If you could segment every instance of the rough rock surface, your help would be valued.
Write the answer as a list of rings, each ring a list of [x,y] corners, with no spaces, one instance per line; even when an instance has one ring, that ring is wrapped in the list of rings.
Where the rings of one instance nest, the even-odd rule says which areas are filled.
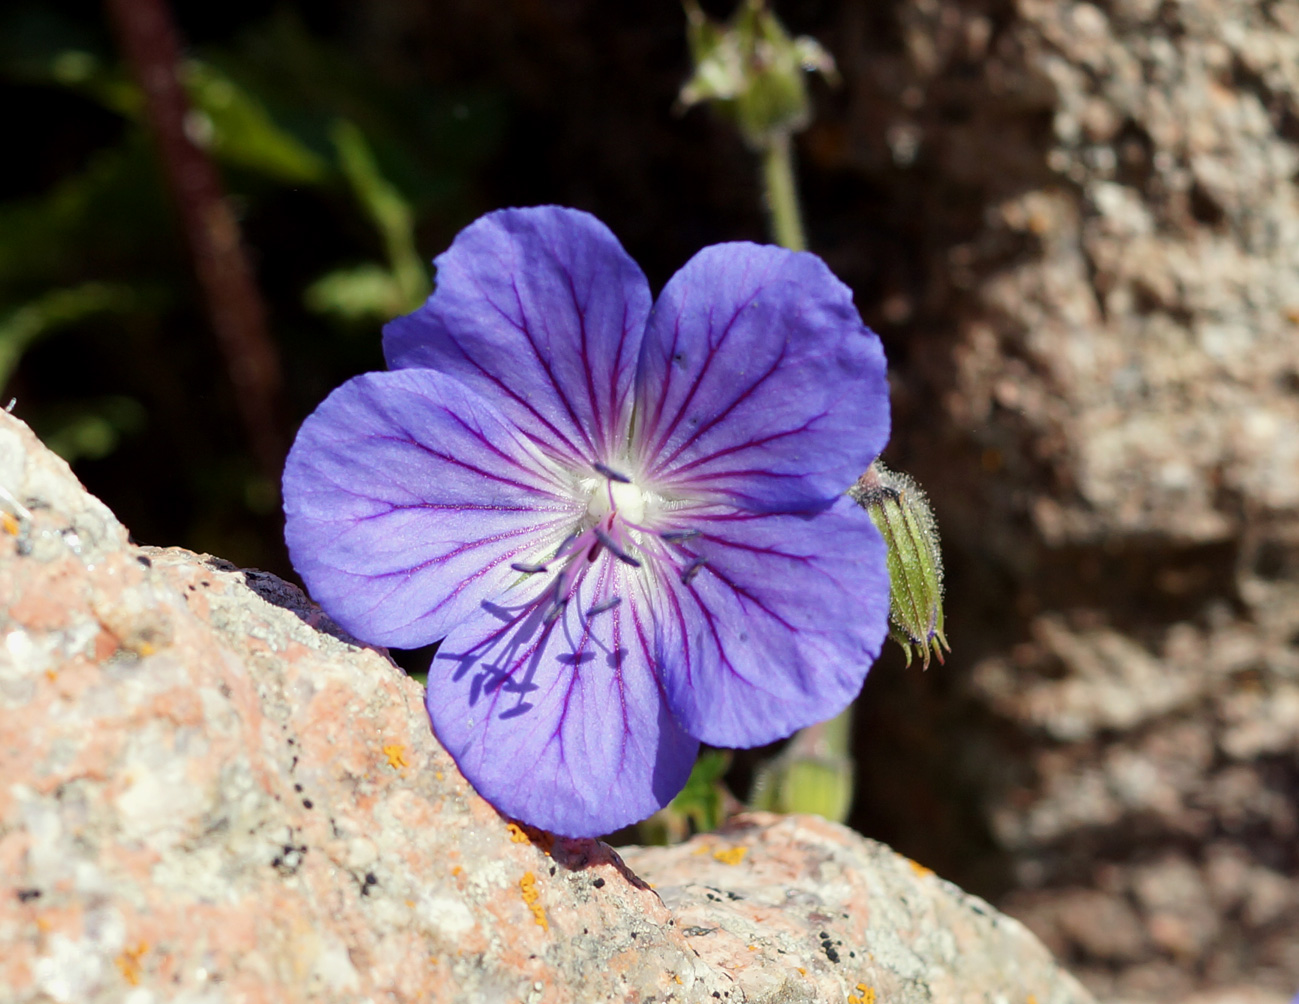
[[[0,963],[0,1001],[482,1001],[908,1002],[1086,1004],[1092,999],[1022,926],[888,850],[839,827],[804,818],[753,817],[683,848],[630,851],[638,878],[605,843],[554,839],[505,821],[470,789],[428,729],[419,687],[380,653],[346,638],[298,590],[275,577],[181,550],[133,546],[124,529],[17,420],[0,414]]]

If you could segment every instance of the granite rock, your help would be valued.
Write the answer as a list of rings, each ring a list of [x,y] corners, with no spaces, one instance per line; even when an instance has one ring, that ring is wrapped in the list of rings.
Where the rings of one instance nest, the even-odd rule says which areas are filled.
[[[670,850],[629,849],[629,864],[601,841],[556,839],[502,818],[472,791],[429,730],[418,686],[378,650],[361,645],[337,628],[296,588],[271,575],[179,549],[134,546],[123,527],[17,419],[0,414],[0,900],[0,1002],[453,1001],[909,1002],[1087,1004],[1091,999],[1022,926],[888,850],[845,829],[807,818],[749,817],[728,830]]]

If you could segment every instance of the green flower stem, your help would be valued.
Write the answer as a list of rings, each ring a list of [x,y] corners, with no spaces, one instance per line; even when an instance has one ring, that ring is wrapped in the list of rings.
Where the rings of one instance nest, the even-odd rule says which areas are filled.
[[[774,242],[793,251],[807,250],[794,175],[793,154],[790,133],[780,130],[771,135],[762,154],[766,202],[770,216]]]
[[[786,812],[811,812],[841,823],[845,820],[851,805],[854,768],[850,753],[853,704],[833,718],[800,730],[778,760],[766,769],[758,802],[764,807]],[[769,211],[773,237],[777,244],[794,251],[807,250],[795,179],[791,134],[787,131],[777,131],[771,134],[762,153],[766,204]]]

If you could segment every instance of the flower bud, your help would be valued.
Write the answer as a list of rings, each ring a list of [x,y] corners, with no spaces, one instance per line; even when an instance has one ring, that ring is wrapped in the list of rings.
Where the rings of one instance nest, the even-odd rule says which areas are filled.
[[[891,598],[889,635],[903,648],[910,666],[913,646],[920,651],[924,668],[928,669],[931,653],[942,663],[944,650],[951,651],[943,631],[942,583],[943,573],[938,530],[925,494],[915,481],[907,475],[892,471],[877,460],[849,491],[853,498],[867,510],[886,542]]]
[[[775,136],[796,133],[808,124],[810,113],[803,71],[817,70],[832,81],[838,80],[833,58],[814,40],[807,37],[791,38],[763,0],[744,0],[726,25],[708,19],[695,0],[685,0],[689,41],[696,70],[679,95],[685,107],[704,101],[714,101],[725,114],[734,120],[751,149],[764,150]]]
[[[854,779],[854,763],[850,756],[852,710],[851,706],[832,719],[802,729],[780,754],[759,768],[750,797],[750,805],[756,809],[788,813],[812,813],[835,822],[845,822],[852,806]]]

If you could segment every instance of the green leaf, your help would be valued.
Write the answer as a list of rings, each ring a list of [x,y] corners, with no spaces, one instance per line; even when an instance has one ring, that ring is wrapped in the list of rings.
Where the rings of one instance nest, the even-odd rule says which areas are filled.
[[[430,286],[426,270],[415,246],[413,213],[410,204],[393,184],[385,178],[363,133],[355,124],[347,120],[338,120],[332,132],[340,168],[349,182],[356,197],[383,239],[394,282],[400,293],[402,305],[396,314],[416,309],[428,294]]]
[[[258,99],[212,65],[192,59],[185,65],[185,84],[194,107],[189,130],[192,138],[210,148],[214,156],[223,162],[287,184],[314,185],[326,180],[330,172],[326,161],[276,122]]]
[[[330,272],[313,282],[304,293],[304,304],[313,312],[331,315],[348,322],[369,321],[386,321],[410,309],[407,298],[389,270],[375,263],[368,263],[353,267]]]

